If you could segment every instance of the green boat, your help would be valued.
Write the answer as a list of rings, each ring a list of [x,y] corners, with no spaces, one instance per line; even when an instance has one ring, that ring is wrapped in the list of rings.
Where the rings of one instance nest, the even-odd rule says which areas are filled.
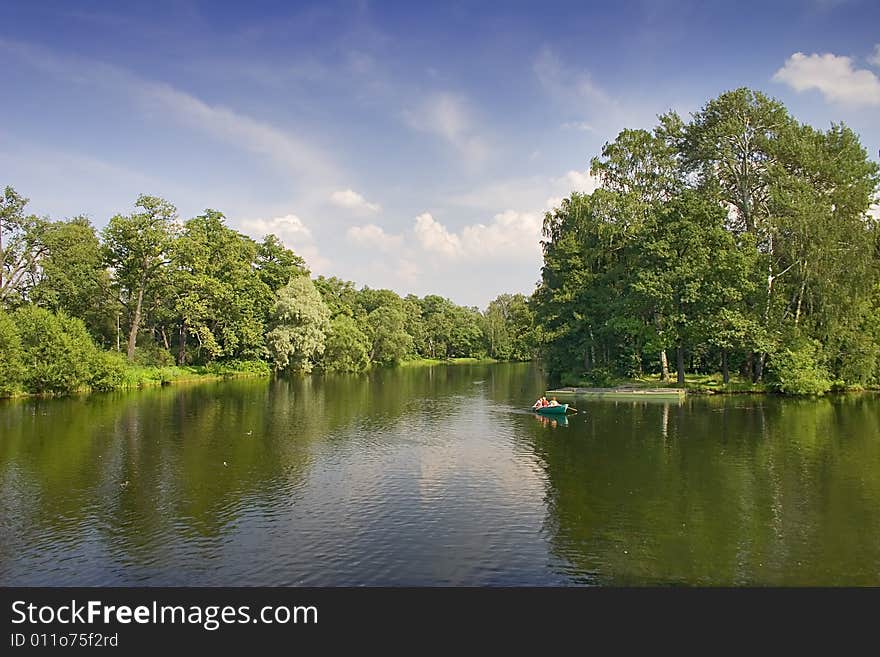
[[[547,406],[536,409],[537,408],[532,407],[533,411],[542,415],[562,415],[566,414],[569,404],[561,404],[556,406]]]

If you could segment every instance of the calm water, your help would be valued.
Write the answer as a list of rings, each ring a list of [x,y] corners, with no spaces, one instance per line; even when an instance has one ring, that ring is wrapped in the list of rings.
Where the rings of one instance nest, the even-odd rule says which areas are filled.
[[[804,401],[746,397],[689,400],[682,404],[580,401],[581,414],[553,424],[521,410],[544,388],[540,373],[529,364],[404,369],[361,377],[313,378],[289,381],[250,380],[59,400],[30,400],[0,404],[0,585],[367,585],[758,584],[880,584],[880,399],[872,395]]]

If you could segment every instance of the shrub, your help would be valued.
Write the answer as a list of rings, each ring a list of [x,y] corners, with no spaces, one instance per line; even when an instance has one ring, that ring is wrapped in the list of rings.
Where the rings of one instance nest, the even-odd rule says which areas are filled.
[[[0,397],[12,395],[20,389],[23,372],[21,342],[17,327],[9,315],[0,310]]]
[[[23,306],[15,311],[13,318],[19,332],[25,368],[22,379],[26,390],[30,392],[47,392],[70,393],[87,385],[91,374],[90,370],[97,350],[82,321],[60,313],[56,315],[44,309],[33,306]]]
[[[797,395],[822,394],[832,388],[831,376],[821,357],[821,346],[817,341],[803,339],[794,342],[788,347],[772,356],[771,367],[777,381],[776,386],[778,390],[786,394]]]
[[[89,384],[96,391],[110,391],[122,388],[127,385],[127,365],[125,357],[115,352],[104,352],[97,350],[92,360]]]

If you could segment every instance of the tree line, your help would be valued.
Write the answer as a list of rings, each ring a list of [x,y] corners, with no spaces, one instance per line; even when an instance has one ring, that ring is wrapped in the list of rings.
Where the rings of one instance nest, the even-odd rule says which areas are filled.
[[[131,213],[114,215],[100,233],[85,216],[56,221],[26,213],[28,200],[8,186],[0,200],[0,392],[67,392],[81,388],[110,389],[123,385],[125,368],[134,365],[149,367],[229,364],[234,369],[264,363],[277,372],[360,372],[374,366],[392,366],[408,360],[488,357],[500,360],[529,360],[537,348],[529,299],[522,295],[501,295],[484,310],[458,305],[438,295],[402,297],[391,290],[365,288],[334,277],[312,278],[304,260],[271,234],[257,241],[230,228],[221,212],[212,209],[182,222],[173,204],[159,197],[141,195]]]
[[[823,131],[796,121],[780,102],[744,87],[713,98],[687,121],[674,112],[661,115],[653,130],[625,129],[591,161],[591,172],[601,180],[601,187],[591,194],[574,194],[545,216],[542,277],[533,299],[536,323],[542,329],[547,366],[557,378],[598,382],[653,373],[668,381],[671,369],[681,385],[687,372],[721,372],[726,384],[733,372],[750,382],[772,381],[783,392],[814,393],[840,386],[866,386],[877,382],[880,369],[880,291],[877,219],[867,212],[877,198],[879,175],[856,134],[842,123]]]

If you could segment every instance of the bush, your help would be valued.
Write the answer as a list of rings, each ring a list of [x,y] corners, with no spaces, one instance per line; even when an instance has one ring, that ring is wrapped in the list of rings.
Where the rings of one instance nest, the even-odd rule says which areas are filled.
[[[832,388],[831,376],[821,357],[821,345],[816,341],[803,339],[793,342],[790,346],[772,356],[770,365],[777,381],[776,386],[779,391],[791,395],[799,395],[822,394]]]
[[[88,385],[91,374],[91,366],[98,351],[81,320],[69,317],[62,313],[55,315],[47,310],[33,306],[23,306],[15,311],[13,318],[19,332],[24,362],[26,366],[22,379],[27,392],[46,392],[69,393]]]
[[[147,343],[136,347],[133,360],[134,364],[149,367],[165,367],[175,365],[175,359],[169,351],[168,351],[151,340]]]
[[[127,385],[127,365],[125,357],[115,352],[104,352],[96,350],[92,362],[89,384],[93,390],[102,391],[110,391],[122,388]]]
[[[20,390],[23,371],[21,341],[16,325],[8,314],[0,311],[0,397],[9,396]]]

